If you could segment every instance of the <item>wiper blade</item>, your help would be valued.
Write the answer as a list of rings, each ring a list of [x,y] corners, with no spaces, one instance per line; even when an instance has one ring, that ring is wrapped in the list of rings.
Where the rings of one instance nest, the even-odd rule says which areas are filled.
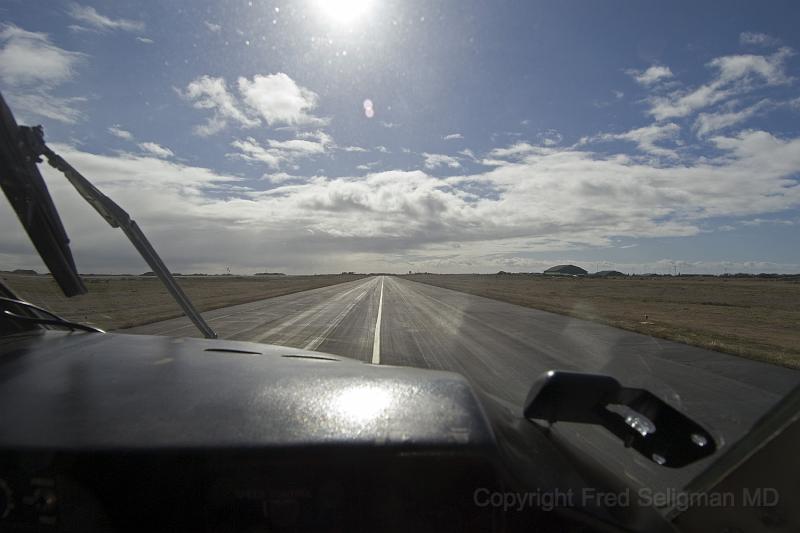
[[[87,325],[67,320],[52,312],[28,302],[21,300],[3,297],[0,297],[0,302],[11,303],[25,308],[29,310],[47,315],[52,318],[48,318],[37,316],[29,316],[21,315],[5,309],[2,314],[15,320],[31,322],[39,324],[65,327],[72,330],[78,330],[97,333],[106,333],[101,329]]]
[[[37,157],[42,156],[46,157],[50,165],[62,172],[79,193],[112,227],[121,229],[182,309],[188,317],[206,338],[217,338],[216,334],[205,321],[178,284],[139,227],[126,211],[104,194],[60,156],[51,150],[44,142],[42,127],[32,127],[19,126],[20,130],[30,153]]]

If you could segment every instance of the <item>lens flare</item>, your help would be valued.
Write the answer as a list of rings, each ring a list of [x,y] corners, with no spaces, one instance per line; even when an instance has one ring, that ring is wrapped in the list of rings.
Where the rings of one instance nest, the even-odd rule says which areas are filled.
[[[373,102],[369,99],[365,99],[363,103],[364,111],[367,118],[373,118],[374,116],[374,111]]]

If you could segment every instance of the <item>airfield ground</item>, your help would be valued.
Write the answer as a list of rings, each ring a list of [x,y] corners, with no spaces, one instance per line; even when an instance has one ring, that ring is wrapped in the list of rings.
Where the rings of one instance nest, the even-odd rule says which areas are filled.
[[[520,275],[425,275],[402,276],[406,279],[533,308],[559,313],[679,342],[794,368],[800,368],[800,279],[777,279],[705,277],[657,277],[581,278]]]
[[[87,294],[71,298],[64,297],[53,280],[48,276],[35,276],[0,273],[0,277],[21,297],[69,319],[91,324],[106,330],[125,328],[164,320],[183,315],[181,310],[157,278],[150,276],[85,276],[84,281],[89,291]],[[176,279],[200,312],[264,299],[355,280],[365,276],[356,275],[320,275],[316,276],[183,276]]]
[[[709,277],[556,278],[526,275],[426,275],[401,276],[414,281],[519,305],[589,320],[674,341],[794,368],[800,368],[800,282],[796,279],[748,279]],[[109,331],[165,320],[183,314],[155,277],[130,276],[89,276],[85,278],[89,294],[70,299],[64,298],[48,276],[30,276],[1,273],[1,277],[20,295],[70,319],[91,323]],[[178,278],[181,285],[200,310],[206,311],[356,280],[362,275],[322,275],[318,276],[188,276]]]

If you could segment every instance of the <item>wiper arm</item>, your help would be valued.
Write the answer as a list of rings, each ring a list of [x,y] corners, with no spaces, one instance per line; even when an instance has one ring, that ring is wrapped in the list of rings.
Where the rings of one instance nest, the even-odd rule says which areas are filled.
[[[121,229],[182,309],[189,318],[206,338],[217,338],[216,334],[205,321],[175,280],[157,253],[136,223],[125,210],[105,195],[60,156],[46,146],[41,126],[33,127],[19,126],[20,132],[29,151],[37,157],[45,155],[50,165],[62,172],[79,193],[112,227]]]
[[[101,329],[87,325],[67,320],[52,312],[40,307],[25,301],[4,297],[0,297],[0,302],[10,303],[50,316],[51,318],[21,315],[8,310],[3,311],[4,315],[16,320],[63,327],[73,330],[79,330],[97,333],[106,333]]]

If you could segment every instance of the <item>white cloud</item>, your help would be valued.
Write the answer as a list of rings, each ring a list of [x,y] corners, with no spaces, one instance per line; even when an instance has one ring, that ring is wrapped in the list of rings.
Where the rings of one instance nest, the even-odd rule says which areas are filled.
[[[424,151],[423,155],[425,168],[430,169],[434,169],[438,167],[445,166],[451,168],[459,168],[461,165],[457,158],[443,154],[428,153]]]
[[[100,156],[65,146],[52,147],[134,215],[172,268],[182,271],[221,271],[234,260],[236,269],[261,268],[264,250],[280,250],[282,268],[294,272],[390,269],[400,263],[452,265],[473,264],[475,268],[500,269],[494,261],[526,253],[617,246],[620,239],[695,235],[719,218],[753,220],[800,206],[800,138],[782,139],[763,131],[751,131],[710,138],[720,155],[662,165],[617,154],[603,155],[589,150],[538,147],[521,143],[492,151],[509,157],[485,172],[441,178],[419,171],[389,171],[337,177],[299,177],[277,172],[251,182],[159,158],[130,155]],[[73,240],[75,254],[84,271],[129,271],[140,264],[128,244],[74,193],[60,175],[45,165],[41,166]],[[237,141],[237,150],[255,160],[270,161],[270,149],[251,138]],[[1,232],[0,249],[8,250],[12,239],[24,242],[24,235]],[[15,224],[13,211],[0,209],[0,224],[5,228]]]
[[[783,47],[770,56],[748,55],[739,55],[719,57],[711,61],[709,65],[718,69],[719,73],[719,80],[723,82],[731,82],[739,80],[751,75],[756,75],[761,78],[769,85],[776,85],[788,82],[790,78],[784,73],[784,62],[795,53],[789,47]]]
[[[253,138],[249,137],[243,140],[237,140],[230,144],[239,151],[228,155],[228,157],[254,162],[264,163],[272,168],[279,168],[282,164],[293,162],[303,158],[315,156],[325,153],[336,147],[330,135],[320,131],[305,133],[299,138],[284,140],[268,139],[265,147]]]
[[[222,28],[219,24],[212,23],[207,21],[204,21],[205,26],[207,27],[209,31],[216,33],[220,32]]]
[[[382,145],[380,145],[375,147],[375,150],[381,153],[389,153],[389,152],[388,148]]]
[[[679,90],[664,96],[651,97],[649,114],[658,120],[688,116],[697,111],[737,95],[747,93],[760,85],[773,86],[787,83],[792,79],[784,73],[785,62],[794,52],[788,48],[782,48],[770,56],[750,55],[738,55],[718,57],[707,64],[717,72],[714,80],[689,91]]]
[[[797,225],[799,221],[790,219],[772,219],[756,218],[753,219],[741,221],[741,225],[746,226],[758,226],[766,224],[777,225],[786,225],[790,226]]]
[[[746,45],[768,46],[772,46],[779,43],[778,39],[763,33],[755,32],[741,32],[739,38],[741,44]]]
[[[76,3],[72,3],[68,9],[68,13],[70,17],[79,22],[101,31],[109,31],[113,30],[130,31],[134,32],[143,31],[145,26],[142,21],[122,19],[115,19],[99,14],[95,8],[90,6],[82,6]]]
[[[332,143],[330,136],[326,135],[320,140],[296,139],[291,139],[283,141],[272,140],[268,140],[268,144],[272,148],[284,151],[297,152],[305,154],[320,154],[325,152],[327,147]]]
[[[270,125],[279,124],[295,125],[318,124],[325,124],[325,120],[315,117],[309,113],[317,106],[318,97],[316,93],[297,84],[294,80],[284,73],[264,75],[255,75],[252,80],[242,77],[238,78],[238,87],[244,102]]]
[[[174,156],[174,154],[171,150],[153,142],[144,142],[138,144],[139,148],[148,153],[160,158],[169,158]]]
[[[72,124],[82,121],[86,118],[84,113],[77,107],[88,100],[84,97],[64,97],[56,96],[45,88],[35,88],[30,93],[24,94],[14,91],[5,94],[11,107],[17,118],[18,122],[37,122],[31,118],[27,117],[28,114],[51,119],[63,123]]]
[[[248,128],[254,127],[260,124],[260,119],[249,116],[243,111],[235,97],[231,95],[223,78],[204,75],[190,82],[184,92],[178,91],[183,97],[192,102],[193,106],[198,109],[208,109],[213,110],[213,116],[207,120],[206,124],[195,127],[195,133],[202,136],[207,136],[216,133],[226,127],[229,120],[236,122],[243,127]]]
[[[661,80],[673,77],[673,73],[669,67],[657,65],[653,65],[644,71],[630,70],[626,72],[633,77],[635,81],[641,85],[650,86]],[[621,98],[621,96],[617,96],[617,98]]]
[[[205,124],[195,127],[194,132],[202,137],[214,134],[225,128],[229,122],[234,122],[244,128],[251,128],[262,124],[262,120],[270,125],[306,126],[313,125],[321,126],[327,124],[328,120],[314,116],[310,112],[316,107],[318,98],[316,93],[298,85],[287,75],[283,73],[264,75],[255,75],[252,80],[242,77],[238,78],[237,85],[241,100],[229,91],[225,80],[221,77],[201,76],[189,83],[185,91],[175,90],[185,99],[191,102],[195,108],[213,110],[213,114]]]
[[[347,152],[368,152],[365,148],[357,146],[344,146],[339,148],[342,149],[340,150]]]
[[[266,180],[274,184],[279,184],[291,181],[306,181],[306,177],[291,175],[284,172],[278,172],[274,173],[270,173],[262,175],[262,179]]]
[[[754,104],[740,109],[736,111],[720,111],[709,113],[700,113],[695,121],[694,126],[698,136],[706,136],[712,133],[732,126],[741,123],[763,111],[771,106],[771,102],[766,98]]]
[[[232,147],[238,149],[240,153],[230,154],[228,156],[250,161],[264,163],[273,168],[278,168],[285,159],[284,155],[279,151],[266,149],[262,146],[252,137],[249,137],[244,140],[236,140],[231,143]]]
[[[474,152],[470,149],[466,148],[458,152],[460,154],[474,161],[477,161],[477,159]]]
[[[76,67],[85,60],[84,54],[64,50],[52,44],[47,34],[27,31],[12,24],[0,24],[0,41],[4,42],[0,53],[0,79],[5,85],[14,86],[22,86],[36,84],[43,84],[51,87],[71,80],[75,74]]]
[[[519,142],[504,148],[498,148],[492,149],[489,153],[490,156],[502,159],[515,159],[534,154],[545,154],[550,152],[550,149],[534,145],[524,142]]]
[[[146,37],[136,37],[136,40],[145,44],[154,44],[154,40]]]
[[[0,24],[0,83],[11,106],[18,115],[30,114],[67,123],[74,123],[84,119],[83,114],[76,105],[86,101],[85,97],[66,97],[56,95],[54,91],[58,87],[74,78],[78,66],[85,62],[86,55],[65,50],[54,45],[47,34],[27,31],[12,24]]]
[[[108,128],[108,132],[118,138],[126,140],[133,140],[133,135],[128,131],[123,129],[117,124],[116,124]]]
[[[460,133],[454,133],[443,136],[443,140],[457,140],[462,139],[464,138],[462,134]]]
[[[666,141],[675,141],[680,131],[680,127],[674,123],[668,123],[666,124],[655,124],[631,130],[627,132],[619,134],[612,134],[608,133],[600,134],[589,139],[584,139],[582,142],[597,141],[621,140],[636,143],[639,150],[652,155],[671,158],[677,157],[677,152],[672,148],[668,148],[657,144]]]

